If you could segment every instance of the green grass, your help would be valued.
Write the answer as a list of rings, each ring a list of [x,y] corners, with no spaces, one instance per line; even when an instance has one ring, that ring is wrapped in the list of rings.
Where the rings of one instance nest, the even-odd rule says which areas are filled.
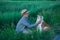
[[[40,33],[40,32],[35,31],[34,30],[32,34],[25,34],[21,33],[17,34],[14,29],[8,28],[6,30],[5,28],[2,32],[1,30],[0,36],[0,40],[52,40],[54,36],[53,30],[52,32],[51,30],[44,32]]]
[[[1,11],[0,9],[0,40],[52,40],[55,35],[56,34],[60,34],[60,32],[58,30],[60,27],[60,6],[58,1],[58,3],[56,2],[52,3],[54,2],[31,2],[33,1],[29,2],[25,3],[27,2],[23,3],[25,2],[2,2],[2,4],[0,3],[1,4],[0,7]],[[33,33],[31,34],[27,34],[29,35],[21,33],[17,34],[15,31],[16,25],[19,20],[22,16],[20,12],[23,8],[24,10],[24,5],[26,9],[27,8],[30,12],[29,13],[29,19],[31,23],[35,23],[37,18],[37,15],[41,15],[44,16],[44,21],[48,24],[50,25],[51,29],[45,32],[44,31],[41,33],[36,31],[36,28],[32,28]],[[26,4],[26,5],[25,6],[25,4]],[[40,6],[40,4],[41,4],[41,5]],[[10,5],[10,6],[9,7],[9,5]],[[13,7],[13,5],[14,5],[14,6]],[[2,8],[2,6],[3,6],[3,7]],[[21,7],[21,8],[20,9],[20,7]],[[33,37],[32,38],[32,36],[33,36]]]

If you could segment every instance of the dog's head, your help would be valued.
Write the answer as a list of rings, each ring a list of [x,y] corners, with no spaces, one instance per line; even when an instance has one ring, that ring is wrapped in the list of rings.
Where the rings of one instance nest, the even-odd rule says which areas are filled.
[[[37,15],[37,19],[42,19],[43,21],[43,16]]]
[[[44,20],[43,19],[43,16],[37,15],[37,22],[40,21]]]

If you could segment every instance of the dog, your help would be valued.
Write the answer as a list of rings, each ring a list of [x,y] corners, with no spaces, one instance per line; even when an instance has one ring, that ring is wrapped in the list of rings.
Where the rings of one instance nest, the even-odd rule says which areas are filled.
[[[37,31],[41,31],[40,32],[49,30],[50,28],[50,26],[45,22],[44,22],[43,18],[44,20],[43,16],[39,16],[38,14],[36,24],[39,20],[40,22],[40,23],[37,27]]]

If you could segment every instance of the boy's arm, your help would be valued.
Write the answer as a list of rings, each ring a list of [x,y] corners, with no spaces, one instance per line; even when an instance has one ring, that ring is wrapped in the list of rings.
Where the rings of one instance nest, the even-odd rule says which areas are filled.
[[[24,25],[28,27],[33,27],[39,25],[37,23],[33,24],[28,23],[25,19],[22,23]]]

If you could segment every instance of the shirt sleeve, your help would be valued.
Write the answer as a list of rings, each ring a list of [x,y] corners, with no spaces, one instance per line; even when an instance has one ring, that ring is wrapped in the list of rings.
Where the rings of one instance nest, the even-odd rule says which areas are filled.
[[[31,27],[37,26],[36,22],[35,24],[31,24],[25,20],[21,23],[24,25],[30,28]]]

